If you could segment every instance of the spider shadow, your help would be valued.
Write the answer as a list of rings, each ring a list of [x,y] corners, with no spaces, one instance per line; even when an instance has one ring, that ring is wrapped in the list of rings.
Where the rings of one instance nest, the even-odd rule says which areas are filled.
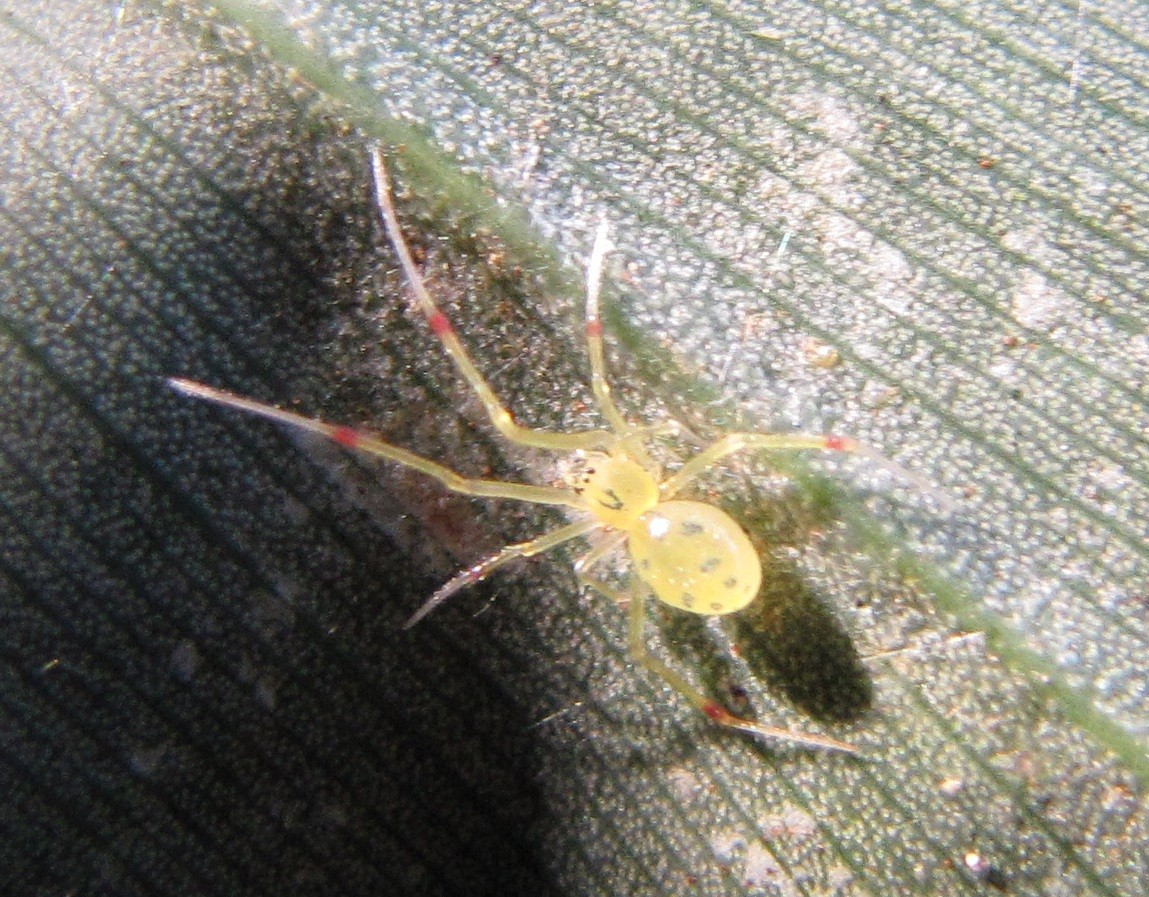
[[[873,681],[849,635],[814,588],[799,573],[794,565],[775,564],[765,575],[762,590],[749,608],[730,622],[743,657],[754,673],[816,719],[828,722],[847,722],[857,719],[872,707]]]
[[[831,603],[803,572],[798,562],[777,549],[809,540],[813,532],[826,523],[830,505],[800,497],[758,497],[753,503],[728,509],[747,528],[763,559],[763,579],[758,595],[746,609],[721,620],[736,654],[755,678],[818,721],[830,723],[854,722],[873,706],[874,682],[849,634],[832,609]],[[691,661],[679,656],[680,662],[700,664],[705,688],[740,715],[752,714],[750,703],[731,661],[718,656],[704,618],[678,613],[665,617],[667,642],[672,652],[704,659]]]

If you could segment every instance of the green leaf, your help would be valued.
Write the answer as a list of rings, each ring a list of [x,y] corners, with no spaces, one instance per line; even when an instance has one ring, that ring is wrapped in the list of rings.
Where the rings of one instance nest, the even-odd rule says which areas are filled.
[[[7,810],[6,868],[34,870],[45,830],[89,846],[63,860],[53,884],[77,886],[95,868],[134,889],[272,887],[280,873],[353,892],[840,893],[1139,893],[1145,877],[1147,490],[1144,99],[1135,22],[1106,8],[805,3],[363,4],[359,3],[167,5],[169,19],[95,3],[6,16],[9,143],[3,221],[4,523],[12,744],[2,767],[30,796]],[[712,435],[722,428],[831,430],[856,436],[948,495],[948,502],[864,460],[741,459],[706,484],[761,540],[772,603],[738,627],[693,627],[671,616],[650,633],[657,653],[732,705],[744,696],[763,721],[852,740],[864,760],[758,743],[716,731],[629,661],[622,612],[578,590],[561,557],[503,575],[401,636],[397,625],[455,565],[556,522],[547,516],[449,501],[417,481],[286,441],[263,424],[184,404],[163,392],[163,376],[188,375],[358,424],[462,469],[530,479],[554,472],[494,440],[419,321],[406,314],[369,210],[365,143],[394,146],[411,232],[478,362],[523,421],[584,426],[577,267],[600,214],[612,225],[612,366],[626,411]]]

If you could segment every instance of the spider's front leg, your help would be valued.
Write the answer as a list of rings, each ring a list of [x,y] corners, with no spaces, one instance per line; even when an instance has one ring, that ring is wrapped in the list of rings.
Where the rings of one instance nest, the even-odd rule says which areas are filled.
[[[501,435],[515,443],[536,448],[565,451],[584,450],[601,450],[615,445],[619,438],[616,432],[605,430],[591,430],[569,433],[529,428],[518,424],[478,369],[447,317],[434,301],[404,239],[393,201],[390,178],[380,148],[371,149],[371,163],[377,204],[387,237],[398,259],[408,286],[432,330],[444,348],[458,372],[481,401],[491,422]]]
[[[660,484],[660,498],[664,501],[672,497],[694,479],[729,456],[744,451],[812,451],[837,452],[857,455],[888,470],[892,475],[909,482],[936,499],[946,508],[953,508],[953,500],[940,489],[917,474],[890,460],[876,450],[849,437],[832,434],[781,433],[777,434],[745,432],[728,433],[693,457],[674,473]]]
[[[168,386],[181,394],[231,408],[322,436],[345,448],[390,461],[420,472],[438,481],[452,491],[469,496],[512,499],[537,504],[563,506],[585,511],[585,502],[573,491],[568,489],[466,477],[437,462],[392,444],[364,431],[303,416],[224,390],[183,378],[167,378]]]

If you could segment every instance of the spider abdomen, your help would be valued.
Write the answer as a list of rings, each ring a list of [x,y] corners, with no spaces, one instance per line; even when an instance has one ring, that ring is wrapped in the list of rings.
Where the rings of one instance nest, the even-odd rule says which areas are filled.
[[[677,500],[660,503],[640,516],[629,532],[629,547],[636,571],[662,601],[681,609],[701,614],[726,614],[742,609],[756,596],[761,580],[761,566],[757,552],[744,531],[730,516],[717,507],[698,502]]]

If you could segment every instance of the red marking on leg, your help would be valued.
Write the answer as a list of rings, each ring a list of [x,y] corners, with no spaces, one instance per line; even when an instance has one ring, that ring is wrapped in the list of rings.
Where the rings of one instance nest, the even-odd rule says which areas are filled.
[[[356,431],[348,427],[337,427],[332,430],[330,438],[336,443],[346,448],[356,448],[360,443],[362,439],[361,435]]]
[[[857,450],[857,441],[851,438],[842,436],[830,435],[825,438],[825,447],[827,450],[848,452]]]
[[[601,322],[597,317],[586,322],[585,327],[586,335],[590,338],[601,338],[603,334],[603,326]]]
[[[431,329],[437,336],[442,337],[451,333],[453,329],[451,324],[447,317],[442,312],[436,311],[427,318]]]
[[[724,708],[718,704],[712,701],[706,701],[701,708],[702,712],[710,719],[716,723],[723,724],[730,718],[729,712]]]

